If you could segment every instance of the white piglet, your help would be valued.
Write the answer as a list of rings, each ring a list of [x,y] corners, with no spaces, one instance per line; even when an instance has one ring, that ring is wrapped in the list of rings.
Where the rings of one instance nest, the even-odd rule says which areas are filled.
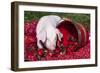
[[[57,37],[58,35],[58,39],[61,41],[62,36],[63,36],[61,32],[56,28],[62,20],[59,16],[53,15],[46,15],[48,16],[44,16],[41,18],[40,19],[37,25],[36,31],[37,43],[38,48],[43,48],[43,46],[40,42],[40,41],[44,44],[45,44],[46,47],[50,50],[54,50],[56,47]]]

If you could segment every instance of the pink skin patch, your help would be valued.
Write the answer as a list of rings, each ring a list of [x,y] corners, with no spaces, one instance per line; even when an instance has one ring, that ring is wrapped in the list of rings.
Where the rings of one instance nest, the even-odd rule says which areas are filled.
[[[55,46],[54,43],[51,43],[49,47],[50,47],[50,50],[55,50]]]

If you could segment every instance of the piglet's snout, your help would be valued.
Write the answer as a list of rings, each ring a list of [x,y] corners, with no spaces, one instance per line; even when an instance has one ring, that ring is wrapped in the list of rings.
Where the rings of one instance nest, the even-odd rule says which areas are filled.
[[[55,50],[56,46],[56,44],[52,42],[51,44],[50,42],[50,46],[48,48],[51,50]]]

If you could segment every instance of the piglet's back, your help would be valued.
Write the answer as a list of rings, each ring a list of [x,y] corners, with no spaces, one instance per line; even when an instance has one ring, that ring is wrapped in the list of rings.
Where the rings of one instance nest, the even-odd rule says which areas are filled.
[[[58,16],[54,15],[49,15],[45,16],[42,16],[44,17],[40,18],[39,22],[38,22],[36,30],[37,34],[41,33],[48,25],[53,25],[51,26],[55,27],[59,24],[56,24],[62,19]]]

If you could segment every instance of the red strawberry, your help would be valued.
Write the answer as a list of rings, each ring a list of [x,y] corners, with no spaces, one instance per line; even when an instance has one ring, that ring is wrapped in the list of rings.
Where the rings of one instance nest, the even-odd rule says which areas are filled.
[[[41,56],[42,56],[44,52],[43,49],[38,49],[38,55]]]

